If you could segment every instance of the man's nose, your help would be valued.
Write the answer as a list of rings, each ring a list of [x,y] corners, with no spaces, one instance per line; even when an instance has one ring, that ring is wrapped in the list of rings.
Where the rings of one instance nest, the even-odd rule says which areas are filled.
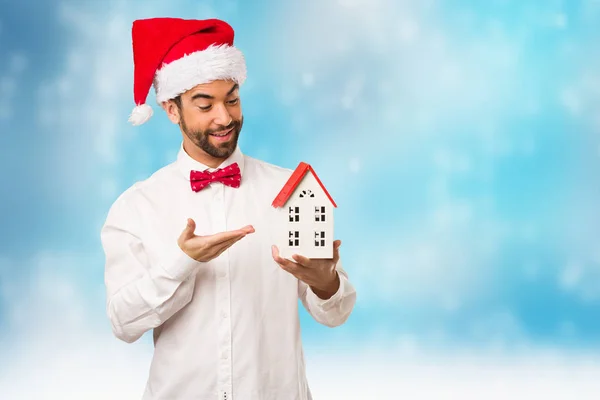
[[[227,126],[231,123],[232,119],[232,118],[227,109],[223,104],[222,106],[218,107],[217,116],[214,122],[219,125],[223,126]]]

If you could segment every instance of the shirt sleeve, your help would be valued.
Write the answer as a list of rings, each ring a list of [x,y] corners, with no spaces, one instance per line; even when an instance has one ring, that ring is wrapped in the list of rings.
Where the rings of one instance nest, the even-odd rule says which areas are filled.
[[[340,281],[339,287],[336,293],[328,299],[322,299],[317,296],[307,284],[299,280],[299,296],[304,306],[311,316],[318,322],[329,327],[335,327],[341,325],[347,320],[353,309],[356,301],[356,290],[349,280],[347,272],[343,269],[341,259],[337,263],[336,268]]]
[[[107,298],[107,313],[115,336],[128,343],[138,340],[145,332],[162,324],[191,301],[194,291],[196,271],[204,264],[188,256],[177,244],[177,238],[174,238],[160,265],[155,265],[150,262],[141,239],[139,217],[134,208],[129,206],[122,196],[111,207],[101,231],[101,240],[105,255],[105,282]]]

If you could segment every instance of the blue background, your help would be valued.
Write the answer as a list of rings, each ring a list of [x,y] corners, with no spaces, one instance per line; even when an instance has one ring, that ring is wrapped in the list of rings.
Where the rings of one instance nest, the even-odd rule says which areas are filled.
[[[145,125],[133,128],[126,120],[134,105],[130,26],[134,19],[158,16],[225,19],[236,29],[236,44],[246,55],[249,77],[241,92],[245,123],[239,143],[244,153],[292,169],[301,161],[311,163],[337,203],[336,226],[344,264],[359,294],[356,309],[346,324],[333,330],[316,324],[303,310],[302,325],[309,370],[317,393],[327,399],[368,388],[370,379],[381,379],[380,393],[413,393],[412,398],[446,398],[432,393],[429,378],[441,380],[463,396],[478,393],[472,371],[454,377],[457,365],[447,357],[476,357],[492,378],[501,375],[513,399],[525,393],[523,387],[545,388],[556,395],[559,387],[587,388],[591,381],[558,379],[513,381],[524,360],[562,359],[552,371],[562,378],[573,365],[595,364],[600,348],[600,225],[598,172],[600,164],[600,1],[429,1],[355,0],[286,2],[268,1],[22,1],[0,1],[0,11],[0,286],[0,388],[13,398],[67,398],[62,383],[80,379],[69,394],[87,393],[96,375],[106,393],[140,395],[152,349],[149,335],[134,345],[115,343],[105,313],[102,251],[98,235],[109,206],[120,192],[174,159],[182,136],[148,95],[156,115]],[[384,372],[405,365],[423,384],[393,382],[368,368],[385,364]],[[424,360],[441,367],[436,379],[411,367]],[[359,379],[344,384],[342,369],[352,366]],[[136,370],[136,379],[127,380],[118,372]],[[579,399],[598,392],[582,388]]]

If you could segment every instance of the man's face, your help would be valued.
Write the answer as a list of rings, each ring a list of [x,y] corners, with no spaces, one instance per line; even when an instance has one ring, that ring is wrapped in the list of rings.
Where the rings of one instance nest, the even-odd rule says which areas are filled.
[[[211,156],[217,158],[227,158],[232,154],[236,147],[243,122],[240,102],[238,85],[231,81],[219,80],[210,83],[199,85],[181,95],[181,103],[179,123],[182,131],[194,144]]]

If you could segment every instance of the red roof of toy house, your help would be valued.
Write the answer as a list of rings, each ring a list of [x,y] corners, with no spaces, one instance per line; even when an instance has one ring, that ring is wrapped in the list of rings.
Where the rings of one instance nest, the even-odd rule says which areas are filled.
[[[272,207],[281,207],[285,205],[287,201],[298,185],[302,180],[307,172],[310,171],[313,175],[333,205],[336,207],[338,207],[324,186],[312,167],[308,164],[301,161],[288,180],[272,203]]]

